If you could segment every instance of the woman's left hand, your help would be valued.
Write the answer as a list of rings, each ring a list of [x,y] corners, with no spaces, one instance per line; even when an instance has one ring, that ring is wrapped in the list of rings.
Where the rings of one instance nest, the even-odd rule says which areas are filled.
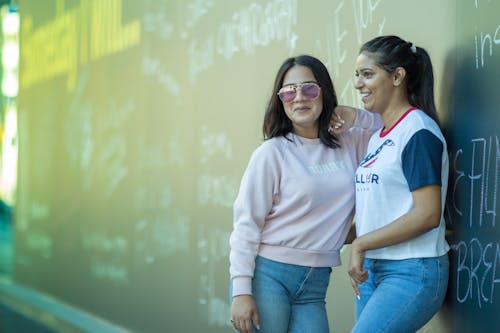
[[[358,284],[362,283],[366,281],[368,277],[368,271],[364,270],[364,265],[365,251],[359,248],[359,245],[356,238],[351,245],[350,259],[349,261],[348,274],[349,274],[352,286],[357,296],[360,297],[360,292],[358,286]]]

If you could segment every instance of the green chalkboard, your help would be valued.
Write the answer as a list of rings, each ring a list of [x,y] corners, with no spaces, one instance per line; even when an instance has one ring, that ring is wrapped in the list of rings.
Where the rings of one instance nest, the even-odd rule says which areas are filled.
[[[500,309],[500,222],[497,217],[500,206],[499,188],[500,184],[500,96],[498,89],[500,73],[500,1],[469,1],[458,6],[457,15],[457,43],[450,53],[456,60],[455,68],[449,70],[447,91],[443,97],[448,103],[447,129],[451,167],[446,216],[449,227],[453,232],[450,238],[452,263],[450,279],[448,307],[452,332],[500,332],[500,323],[498,316]]]
[[[498,84],[500,55],[500,9],[498,1],[412,0],[257,0],[253,1],[177,0],[24,0],[19,2],[22,20],[20,37],[19,150],[18,190],[15,217],[15,281],[96,316],[138,332],[231,332],[228,281],[229,234],[232,228],[232,205],[251,152],[262,142],[261,124],[277,68],[287,56],[305,53],[319,57],[331,71],[340,103],[359,106],[361,101],[353,86],[355,60],[361,43],[379,34],[396,34],[428,50],[435,66],[437,105],[450,141],[450,154],[453,165],[447,221],[452,232],[452,278],[445,308],[423,331],[458,332],[486,331],[498,324],[493,314],[499,312],[499,228],[496,223],[499,153]],[[353,322],[353,294],[344,268],[335,268],[326,304],[333,332],[348,332]]]

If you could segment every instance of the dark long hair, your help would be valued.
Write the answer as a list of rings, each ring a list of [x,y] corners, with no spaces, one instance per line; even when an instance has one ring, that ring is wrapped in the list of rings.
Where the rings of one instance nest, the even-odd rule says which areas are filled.
[[[322,111],[318,119],[319,125],[318,136],[322,143],[331,148],[340,148],[337,136],[328,131],[330,121],[334,109],[338,104],[336,95],[332,81],[327,69],[321,61],[314,57],[307,55],[301,55],[286,59],[279,69],[276,76],[272,93],[266,109],[263,126],[263,133],[265,139],[281,136],[285,136],[293,130],[293,124],[286,114],[282,103],[277,94],[282,87],[284,77],[290,68],[296,65],[301,65],[307,67],[311,70],[321,89],[323,100]]]
[[[433,69],[430,57],[426,50],[402,39],[397,36],[389,35],[387,36],[379,36],[363,44],[359,53],[368,53],[377,64],[391,74],[399,67],[405,68],[406,74],[406,84],[408,100],[411,105],[419,108],[432,118],[439,124],[434,99],[434,82]]]

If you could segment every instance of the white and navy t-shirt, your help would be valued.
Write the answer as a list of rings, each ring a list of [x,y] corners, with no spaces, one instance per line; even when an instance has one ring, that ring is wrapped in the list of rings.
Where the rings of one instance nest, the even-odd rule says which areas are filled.
[[[445,239],[445,224],[443,215],[448,179],[448,156],[446,142],[437,123],[422,111],[416,108],[411,108],[405,112],[394,126],[388,130],[375,132],[370,140],[365,158],[360,164],[355,174],[356,192],[356,221],[357,235],[361,236],[384,226],[410,211],[413,206],[413,200],[411,192],[421,187],[429,185],[440,185],[442,198],[442,216],[440,226],[426,233],[408,241],[383,248],[367,251],[365,257],[377,259],[400,259],[441,256],[448,251],[449,247]]]

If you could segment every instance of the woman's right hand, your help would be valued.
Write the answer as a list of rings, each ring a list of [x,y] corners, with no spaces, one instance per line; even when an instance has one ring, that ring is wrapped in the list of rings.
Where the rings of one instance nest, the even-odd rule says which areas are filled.
[[[231,321],[235,329],[242,333],[253,333],[252,321],[255,327],[259,330],[260,328],[259,318],[256,305],[252,295],[238,295],[233,298],[232,306],[231,310],[232,314],[232,318]]]
[[[358,284],[365,282],[368,278],[368,271],[364,269],[365,251],[359,248],[358,243],[359,238],[357,238],[351,243],[351,248],[348,269],[348,273],[350,277],[351,284],[357,297],[361,297],[361,296]]]
[[[329,127],[329,132],[339,134],[344,132],[351,128],[354,124],[356,116],[356,109],[348,106],[339,105],[335,108],[330,120]]]

